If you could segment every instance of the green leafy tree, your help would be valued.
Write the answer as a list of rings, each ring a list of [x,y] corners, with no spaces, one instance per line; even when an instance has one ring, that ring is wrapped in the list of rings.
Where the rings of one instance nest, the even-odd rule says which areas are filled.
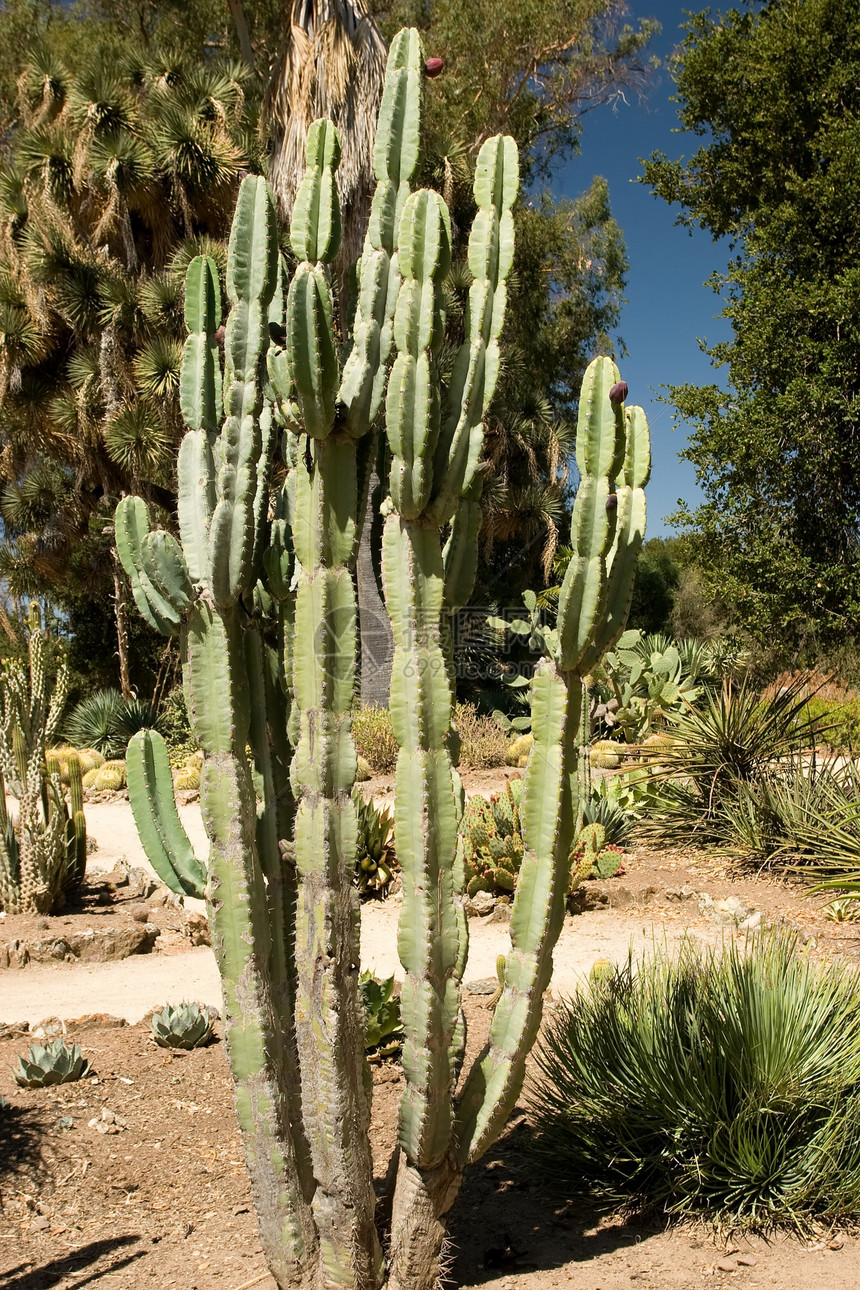
[[[860,6],[856,0],[775,0],[745,5],[720,16],[707,11],[690,19],[675,70],[680,123],[704,140],[692,157],[675,161],[656,153],[645,166],[645,178],[665,201],[680,204],[679,222],[731,238],[735,253],[727,269],[712,279],[734,331],[731,340],[708,350],[715,364],[727,367],[728,388],[676,386],[671,397],[694,431],[683,455],[694,465],[706,498],[702,506],[682,508],[677,518],[690,534],[707,588],[734,606],[740,623],[761,641],[779,639],[785,652],[810,652],[852,634],[860,597],[858,556],[860,413],[860,233],[854,201],[860,174]]]

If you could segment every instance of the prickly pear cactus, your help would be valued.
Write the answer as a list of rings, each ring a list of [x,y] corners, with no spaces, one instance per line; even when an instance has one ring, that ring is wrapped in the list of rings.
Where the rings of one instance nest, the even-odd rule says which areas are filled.
[[[511,781],[502,794],[492,796],[489,800],[475,796],[465,804],[460,831],[460,844],[466,875],[466,892],[471,897],[482,891],[497,895],[507,896],[514,892],[524,853],[519,811],[522,789],[522,781]]]

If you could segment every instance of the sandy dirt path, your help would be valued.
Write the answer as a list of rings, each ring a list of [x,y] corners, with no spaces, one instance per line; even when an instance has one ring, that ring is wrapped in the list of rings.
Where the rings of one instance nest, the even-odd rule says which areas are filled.
[[[164,954],[159,952],[101,964],[31,964],[21,970],[7,970],[0,975],[0,1021],[27,1021],[32,1025],[50,1016],[68,1019],[95,1012],[107,1012],[135,1023],[153,1007],[186,998],[221,1007],[220,983],[212,951],[202,948]],[[658,938],[674,945],[683,933],[677,925],[667,928],[643,911],[640,922],[633,911],[617,914],[602,912],[567,918],[556,951],[552,988],[555,994],[569,993],[598,957],[606,957],[616,961],[625,958],[631,945],[637,954]],[[121,859],[151,871],[138,838],[127,800],[87,805],[88,831],[99,847],[89,861],[90,869],[110,873]],[[400,903],[396,897],[384,903],[370,903],[362,906],[362,966],[373,970],[376,975],[403,978],[395,944]],[[496,976],[496,960],[511,946],[507,924],[470,919],[470,953],[465,974],[465,984]],[[180,807],[181,818],[199,856],[206,855],[208,848],[198,804]],[[186,906],[203,908],[203,902],[186,900]]]

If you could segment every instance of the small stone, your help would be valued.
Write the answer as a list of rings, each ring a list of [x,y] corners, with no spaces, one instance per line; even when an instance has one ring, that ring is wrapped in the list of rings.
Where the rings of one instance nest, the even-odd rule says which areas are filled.
[[[763,917],[761,911],[757,911],[739,924],[739,930],[744,931],[752,931],[758,929],[761,925]]]
[[[235,1216],[250,1212],[249,1204],[243,1203],[235,1205],[232,1209],[232,1215]]]
[[[32,1231],[44,1231],[50,1228],[50,1222],[45,1216],[39,1216],[31,1221],[28,1228]]]
[[[840,1236],[828,1242],[827,1247],[829,1250],[836,1251],[841,1250],[844,1246],[844,1240]]]
[[[739,1254],[736,1259],[737,1264],[742,1267],[754,1267],[757,1265],[757,1261],[753,1256],[747,1255]]]
[[[466,901],[466,911],[468,916],[484,916],[492,912],[495,907],[495,900],[491,893],[484,891],[480,891]]]
[[[725,1258],[718,1261],[715,1266],[718,1271],[729,1273],[737,1271],[738,1267],[738,1262],[733,1258]]]
[[[493,995],[498,989],[499,983],[496,977],[473,980],[466,983],[466,989],[471,994],[482,996],[489,995]]]
[[[146,906],[136,906],[131,911],[132,919],[137,923],[143,924],[147,923],[151,912]]]
[[[509,923],[511,918],[511,908],[510,904],[498,902],[488,921],[496,923]]]
[[[665,892],[665,899],[672,901],[687,901],[695,898],[696,894],[695,889],[685,884],[678,888],[667,888]]]
[[[44,918],[39,918],[36,922],[36,926],[40,929],[47,929],[50,927],[50,923],[48,919]]]

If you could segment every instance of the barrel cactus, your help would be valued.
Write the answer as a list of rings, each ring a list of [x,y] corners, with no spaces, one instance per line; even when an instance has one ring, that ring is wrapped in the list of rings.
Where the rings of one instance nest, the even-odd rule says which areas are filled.
[[[565,901],[576,812],[576,761],[581,679],[623,629],[644,522],[647,426],[612,393],[618,374],[609,360],[595,360],[586,378],[577,440],[582,480],[574,511],[571,566],[562,593],[558,629],[531,685],[533,737],[519,809],[523,852],[512,910],[512,948],[502,968],[490,1040],[456,1096],[465,1048],[459,989],[467,951],[465,864],[457,843],[463,796],[455,765],[450,617],[470,595],[477,561],[484,417],[499,369],[518,180],[513,140],[489,138],[477,156],[468,262],[473,279],[462,340],[445,390],[438,365],[446,327],[444,286],[451,256],[451,220],[439,193],[410,188],[418,164],[425,65],[419,34],[410,29],[392,42],[374,152],[377,185],[357,277],[355,317],[345,343],[337,323],[331,267],[341,239],[335,175],[341,144],[330,122],[313,123],[289,235],[295,266],[291,280],[279,245],[272,195],[261,177],[247,176],[239,191],[227,262],[223,367],[218,337],[224,314],[217,267],[202,256],[188,266],[181,406],[188,427],[178,458],[178,536],[153,528],[145,502],[127,496],[116,510],[116,544],[139,610],[155,629],[180,638],[188,712],[202,756],[201,803],[211,851],[204,869],[177,828],[167,759],[150,731],[129,749],[129,791],[136,814],[174,884],[205,891],[223,988],[224,1033],[263,1248],[278,1286],[430,1289],[437,1281],[446,1219],[466,1165],[492,1145],[514,1104],[537,1029]],[[377,1231],[369,1137],[370,1111],[364,1054],[366,1016],[359,988],[358,895],[352,882],[358,851],[352,706],[357,638],[353,568],[380,424],[388,453],[381,570],[395,644],[389,715],[398,747],[393,831],[404,884],[399,936],[404,1084],[386,1258]]]

